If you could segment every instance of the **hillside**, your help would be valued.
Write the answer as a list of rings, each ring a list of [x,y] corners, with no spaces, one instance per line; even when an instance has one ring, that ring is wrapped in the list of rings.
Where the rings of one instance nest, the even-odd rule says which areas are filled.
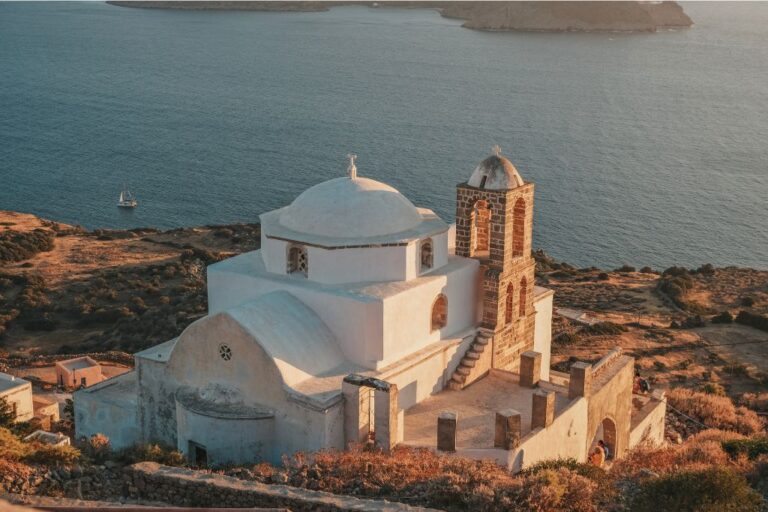
[[[641,448],[602,469],[571,461],[545,462],[515,476],[493,463],[436,455],[430,451],[399,448],[390,456],[364,447],[357,451],[297,454],[282,468],[265,464],[212,471],[238,479],[448,510],[596,511],[697,510],[760,510],[768,493],[768,453],[764,422],[757,413],[768,413],[768,332],[748,325],[724,321],[722,313],[744,311],[756,319],[768,313],[768,271],[734,268],[668,269],[662,272],[625,266],[618,269],[576,268],[537,251],[537,281],[556,291],[556,306],[562,314],[553,325],[553,364],[563,372],[574,360],[591,361],[618,345],[634,356],[641,373],[655,387],[668,389],[667,447]],[[119,350],[132,352],[173,337],[206,311],[204,265],[259,246],[259,225],[245,224],[161,230],[149,229],[90,231],[16,212],[0,212],[0,315],[5,330],[0,336],[0,365],[21,376],[38,375],[50,361],[30,354]],[[49,497],[55,505],[63,498],[139,503],[136,487],[124,485],[129,464],[146,460],[184,466],[182,455],[152,445],[114,453],[106,440],[97,436],[71,449],[19,442],[27,426],[6,430],[0,424],[0,492]],[[151,504],[190,506],[184,495],[169,487]],[[130,356],[114,353],[109,356],[124,362],[108,369],[115,374],[126,371]],[[71,422],[56,428],[71,429]]]

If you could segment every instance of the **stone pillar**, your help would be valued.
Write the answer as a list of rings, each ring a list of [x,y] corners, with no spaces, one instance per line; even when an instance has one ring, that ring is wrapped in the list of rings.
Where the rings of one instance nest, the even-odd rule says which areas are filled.
[[[342,393],[344,400],[344,432],[345,446],[348,447],[352,443],[363,443],[367,442],[370,429],[370,399],[371,391],[369,387],[364,387],[357,383],[356,376],[347,376],[342,383]]]
[[[521,354],[520,373],[520,379],[519,384],[525,387],[532,388],[537,386],[541,378],[541,366],[542,354],[534,351],[527,351]]]
[[[591,389],[592,373],[592,365],[582,362],[577,362],[572,365],[570,370],[569,393],[569,398],[572,399],[579,397],[589,397]]]
[[[495,422],[495,428],[494,447],[510,450],[515,448],[519,445],[521,438],[521,427],[522,429],[521,415],[518,411],[511,409],[506,409],[496,413]]]
[[[396,384],[388,384],[387,388],[381,387],[376,387],[374,394],[374,402],[375,406],[374,421],[375,442],[376,446],[380,447],[384,452],[389,453],[398,441],[398,390]]]
[[[538,428],[545,428],[552,424],[554,419],[556,394],[554,391],[549,391],[542,389],[538,389],[533,392],[532,399],[532,430]]]
[[[437,449],[441,451],[452,452],[456,451],[457,418],[459,413],[451,411],[443,411],[438,415],[437,426]]]

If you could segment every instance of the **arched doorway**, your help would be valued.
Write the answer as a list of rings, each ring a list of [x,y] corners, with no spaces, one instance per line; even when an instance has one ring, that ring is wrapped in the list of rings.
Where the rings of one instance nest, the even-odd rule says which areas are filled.
[[[616,456],[616,425],[613,419],[606,416],[598,426],[597,430],[590,445],[588,455],[593,452],[600,441],[603,441],[608,450],[608,455],[607,460],[613,460]]]

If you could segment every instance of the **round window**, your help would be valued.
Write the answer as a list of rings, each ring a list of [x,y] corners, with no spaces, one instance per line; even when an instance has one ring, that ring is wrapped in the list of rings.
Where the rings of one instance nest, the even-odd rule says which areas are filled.
[[[220,346],[219,344],[219,354],[222,359],[226,361],[230,360],[232,356],[232,354],[231,350],[229,346],[225,344],[221,344]]]

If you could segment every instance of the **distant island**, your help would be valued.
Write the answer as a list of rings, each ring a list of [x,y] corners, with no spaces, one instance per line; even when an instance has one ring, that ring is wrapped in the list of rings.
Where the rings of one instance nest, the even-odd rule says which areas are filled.
[[[467,1],[451,2],[407,1],[403,2],[339,1],[326,2],[310,1],[168,1],[142,0],[113,0],[106,3],[124,7],[171,9],[204,10],[298,11],[309,12],[327,11],[332,7],[346,5],[364,5],[372,7],[430,8],[438,10],[444,17],[467,20],[462,27],[479,30],[498,31],[529,31],[568,32],[572,31],[653,32],[663,29],[690,27],[693,23],[678,3],[671,1],[654,3],[619,1],[554,1],[548,2],[518,1]]]

